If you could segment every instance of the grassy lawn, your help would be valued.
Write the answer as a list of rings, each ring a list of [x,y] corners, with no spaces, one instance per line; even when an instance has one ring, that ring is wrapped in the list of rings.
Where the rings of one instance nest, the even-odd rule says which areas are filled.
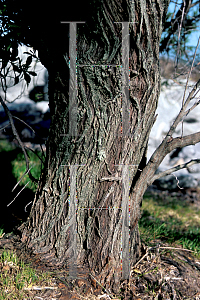
[[[142,216],[139,223],[141,238],[146,244],[158,239],[174,245],[181,245],[185,248],[194,251],[194,254],[200,259],[200,237],[199,233],[200,225],[200,209],[194,206],[187,204],[186,202],[179,198],[168,196],[163,200],[160,196],[155,199],[147,193],[146,193],[143,200],[142,209]]]
[[[26,299],[35,299],[35,291],[40,291],[45,287],[51,289],[55,288],[56,289],[52,279],[51,275],[47,273],[37,271],[33,269],[28,265],[23,263],[23,261],[19,260],[16,255],[13,251],[6,251],[1,251],[0,264],[0,300],[11,300],[17,299],[15,300]]]
[[[17,182],[22,176],[26,170],[26,165],[24,155],[21,150],[17,155],[15,159],[10,161],[12,168],[12,175],[16,178]],[[41,171],[41,159],[45,160],[42,156],[41,152],[36,151],[36,154],[29,150],[27,152],[29,159],[29,167],[30,165],[32,175],[37,179],[39,179]],[[0,140],[0,152],[4,151],[5,152],[10,152],[15,149],[15,147],[5,140]],[[35,192],[37,187],[35,183],[31,182],[28,175],[25,175],[19,185],[23,186],[29,182],[28,186],[28,188]]]

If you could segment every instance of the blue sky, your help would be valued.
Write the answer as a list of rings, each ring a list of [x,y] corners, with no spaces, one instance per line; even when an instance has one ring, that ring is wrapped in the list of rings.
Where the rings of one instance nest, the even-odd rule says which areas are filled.
[[[191,35],[190,39],[188,43],[188,46],[194,46],[196,47],[198,40],[198,39],[200,35],[200,22],[198,22],[198,28],[197,28],[198,30],[193,32]],[[174,10],[175,4],[171,2],[169,6],[169,9],[167,9],[171,12],[175,11]],[[179,2],[182,3],[182,1]],[[196,10],[198,8],[197,6]],[[200,46],[199,47],[200,49]]]

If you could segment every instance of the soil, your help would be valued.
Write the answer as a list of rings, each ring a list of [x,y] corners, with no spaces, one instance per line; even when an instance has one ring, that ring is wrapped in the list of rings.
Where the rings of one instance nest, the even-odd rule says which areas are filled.
[[[121,290],[120,294],[116,295],[110,291],[105,290],[95,279],[90,276],[86,276],[83,268],[79,273],[79,278],[73,281],[69,281],[67,269],[66,267],[59,268],[46,263],[43,263],[38,255],[34,255],[30,250],[27,250],[20,240],[19,236],[11,234],[0,239],[0,254],[5,249],[14,251],[20,259],[29,264],[38,271],[51,271],[54,282],[54,289],[35,291],[30,291],[31,295],[36,297],[33,299],[58,299],[62,300],[73,299],[122,299],[126,300],[131,299],[135,300],[150,299],[164,300],[171,299],[200,300],[200,261],[193,256],[191,251],[163,243],[159,240],[155,240],[153,245],[149,248],[142,244],[141,258],[132,269],[129,281],[121,281]]]

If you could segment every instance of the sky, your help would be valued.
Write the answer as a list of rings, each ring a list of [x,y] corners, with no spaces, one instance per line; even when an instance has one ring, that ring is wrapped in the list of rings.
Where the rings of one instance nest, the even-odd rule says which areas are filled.
[[[198,22],[198,26],[197,31],[195,31],[191,34],[190,39],[188,43],[188,46],[194,46],[196,47],[200,34],[200,22]],[[173,12],[174,10],[175,5],[172,1],[169,6],[169,7],[168,11]],[[182,3],[182,1],[178,1],[181,3]],[[199,48],[200,50],[200,46],[199,44]],[[198,8],[197,6],[196,9]]]

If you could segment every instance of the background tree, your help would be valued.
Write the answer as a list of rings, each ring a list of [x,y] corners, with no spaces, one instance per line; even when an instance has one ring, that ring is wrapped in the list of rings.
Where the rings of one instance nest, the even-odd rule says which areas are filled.
[[[200,141],[200,132],[186,137],[173,138],[174,130],[188,112],[186,107],[197,92],[199,81],[194,87],[188,98],[184,100],[182,108],[166,137],[147,163],[146,154],[150,131],[156,119],[155,114],[160,90],[159,45],[169,1],[165,0],[149,1],[109,1],[77,2],[66,11],[63,2],[59,1],[44,7],[35,2],[31,9],[27,1],[2,1],[2,25],[1,40],[3,47],[0,53],[5,66],[10,59],[14,66],[17,60],[17,43],[22,42],[38,50],[40,60],[49,72],[49,101],[51,120],[45,164],[28,221],[21,226],[22,240],[30,249],[39,254],[41,259],[53,264],[61,265],[65,263],[73,269],[75,259],[78,267],[77,274],[84,269],[85,277],[90,272],[105,286],[116,288],[121,276],[121,227],[130,233],[130,244],[123,240],[122,259],[128,269],[122,269],[122,276],[126,279],[130,270],[123,252],[125,248],[130,251],[129,256],[131,267],[140,257],[140,241],[138,227],[142,197],[147,188],[155,179],[173,172],[174,168],[165,173],[155,174],[158,167],[166,155],[178,147],[180,148]],[[60,21],[86,21],[78,26],[77,49],[77,63],[92,65],[85,67],[77,67],[78,136],[67,135],[69,128],[69,24],[60,24]],[[120,67],[109,67],[110,64],[122,65],[121,53],[122,27],[120,22],[129,21],[130,45],[129,61],[130,73],[130,136],[121,135],[121,91],[122,87]],[[122,216],[123,211],[128,212],[128,207],[123,206],[122,195],[126,189],[125,185],[129,180],[131,184],[129,194],[130,221]],[[27,83],[29,80],[28,63],[24,66],[13,67],[17,76],[23,74]],[[75,190],[73,178],[76,178],[77,200],[77,210],[70,205],[70,189]],[[74,218],[76,222],[76,238],[69,233],[73,231]],[[175,169],[186,167],[186,164]],[[74,210],[73,217],[69,214]]]

